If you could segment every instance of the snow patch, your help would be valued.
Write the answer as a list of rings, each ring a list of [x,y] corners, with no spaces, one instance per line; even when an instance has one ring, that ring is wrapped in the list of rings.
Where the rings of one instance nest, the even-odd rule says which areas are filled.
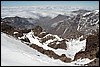
[[[18,32],[14,32],[13,34],[18,34]]]

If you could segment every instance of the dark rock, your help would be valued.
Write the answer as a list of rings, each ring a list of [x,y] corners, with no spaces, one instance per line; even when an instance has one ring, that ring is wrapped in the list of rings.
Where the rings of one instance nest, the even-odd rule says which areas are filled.
[[[99,50],[96,54],[96,57],[99,58]]]
[[[20,30],[20,32],[24,33],[28,33],[32,30],[30,29],[22,29],[24,30]]]
[[[30,41],[26,36],[24,39],[19,39],[22,41],[31,43],[30,42]]]
[[[62,20],[63,19],[58,19],[60,20],[56,19],[58,16],[52,19],[56,21],[52,21],[52,23],[53,24],[49,25],[49,27],[47,27],[49,33],[50,33],[61,36],[61,37],[70,39],[74,38],[72,39],[76,39],[82,35],[86,36],[86,37],[91,34],[95,34],[93,33],[97,32],[96,29],[99,29],[99,12],[95,13],[97,11],[93,11],[81,10],[76,10],[78,11],[73,11],[73,13],[77,14],[75,15],[72,16],[72,15],[67,18],[67,17]],[[52,25],[55,25],[53,28]],[[92,13],[87,13],[90,12]]]
[[[1,32],[3,32],[9,35],[13,35],[13,32],[16,31],[14,27],[11,26],[4,22],[2,22],[1,25]]]
[[[37,26],[31,30],[33,31],[35,36],[37,36],[42,32],[42,28],[40,26]]]
[[[60,48],[61,49],[65,49],[66,51],[67,47],[67,44],[64,42],[67,42],[63,40],[61,41],[55,41],[48,44],[49,47],[56,49]],[[56,43],[59,42],[59,44]]]
[[[90,51],[94,49],[98,49],[96,48],[99,47],[99,36],[97,35],[89,35],[86,41],[86,49],[84,50],[89,51]]]
[[[41,55],[36,55],[39,56]]]
[[[51,50],[45,50],[44,53],[45,54],[50,57],[54,57],[52,58],[57,59],[59,58],[59,55],[56,54]]]
[[[81,51],[77,53],[76,54],[74,58],[74,60],[76,60],[80,58],[87,58],[91,59],[98,58],[99,54],[99,37],[96,33],[95,35],[89,35],[86,41],[86,47],[85,51]]]
[[[50,33],[41,33],[37,36],[40,38],[42,38],[48,34]]]
[[[63,54],[60,56],[56,54],[56,53],[51,50],[46,50],[41,47],[40,47],[37,45],[33,44],[29,47],[33,47],[31,48],[35,49],[40,52],[52,58],[53,57],[55,59],[59,59],[64,62],[71,62],[71,59],[66,57],[66,56],[67,55]]]
[[[51,47],[52,48],[57,49],[58,48],[55,40],[54,42],[50,42],[47,46]]]
[[[67,58],[65,54],[63,54],[60,56],[60,60],[64,62],[68,62],[67,63],[71,62],[71,58]]]
[[[43,43],[51,39],[53,40],[55,37],[54,36],[50,36],[50,35],[46,37],[41,39],[41,43]]]
[[[46,50],[41,47],[40,47],[37,45],[33,44],[29,47],[33,47],[31,48],[35,49],[40,52],[50,57],[54,57],[52,58],[57,59],[59,58],[59,55],[58,55],[51,50]]]

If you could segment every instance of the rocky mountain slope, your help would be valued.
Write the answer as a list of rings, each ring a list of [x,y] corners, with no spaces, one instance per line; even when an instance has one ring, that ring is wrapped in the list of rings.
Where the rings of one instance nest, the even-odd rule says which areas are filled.
[[[2,30],[2,32],[6,33],[15,37],[18,39],[19,39],[23,42],[21,43],[24,43],[34,49],[45,55],[46,55],[51,58],[58,59],[66,63],[70,63],[82,58],[83,59],[87,58],[92,60],[96,58],[100,58],[98,57],[99,53],[99,37],[98,39],[99,34],[98,33],[94,35],[89,36],[87,39],[83,40],[80,39],[84,37],[81,36],[80,38],[69,40],[71,39],[64,39],[60,37],[56,36],[58,35],[53,35],[49,33],[43,32],[43,30],[40,26],[36,26],[36,27],[30,30],[26,30],[26,29],[24,30],[28,32],[21,31],[23,32],[19,32],[22,30],[14,30],[16,29],[6,24],[4,25],[6,26],[1,26],[2,28],[0,29],[3,29],[5,28],[5,30]],[[98,66],[98,61],[95,63],[93,63],[94,65],[97,64]],[[85,64],[87,65],[91,65],[92,61],[90,64]],[[6,29],[5,27],[7,27],[10,29]],[[4,24],[2,21],[2,25]],[[92,44],[91,42],[92,40]],[[82,65],[84,65],[83,63]],[[10,31],[11,30],[13,31]],[[16,32],[18,33],[15,33]]]
[[[68,16],[59,14],[59,15],[53,18],[47,17],[41,17],[38,19],[27,18],[15,17],[7,17],[2,19],[2,21],[8,22],[9,25],[22,29],[26,28],[29,29],[33,28],[38,25],[40,26],[46,31],[50,33],[55,34],[59,36],[65,38],[70,38],[68,39],[73,38],[74,38],[74,39],[81,36],[82,35],[84,35],[84,37],[87,37],[87,35],[97,33],[95,32],[99,31],[99,10],[87,11],[89,10],[78,10],[76,11],[72,11],[72,14]]]
[[[15,17],[9,17],[1,18],[1,32],[5,33],[14,37],[22,41],[22,43],[24,43],[30,47],[45,55],[46,55],[51,58],[58,59],[66,63],[71,63],[76,61],[80,59],[84,59],[88,58],[88,59],[93,60],[95,61],[91,61],[93,62],[83,64],[81,65],[86,65],[93,66],[91,65],[98,66],[99,66],[99,31],[99,10],[88,11],[86,10],[77,10],[79,11],[74,11],[72,12],[76,14],[68,16],[59,14],[59,15],[53,18],[47,17],[42,17],[38,19],[28,18],[22,18],[17,16]]]
[[[67,18],[58,22],[52,24],[50,30],[53,34],[56,34],[62,37],[67,38],[76,38],[82,36],[80,35],[88,36],[86,35],[97,33],[95,32],[99,31],[99,10],[94,10],[96,11],[92,11],[83,13],[79,13],[76,15],[72,17]]]
[[[1,20],[3,22],[5,22],[11,26],[14,27],[21,29],[30,29],[35,27],[33,26],[36,26],[38,24],[36,19],[35,21],[33,18],[24,18],[16,16],[14,17],[6,17]]]

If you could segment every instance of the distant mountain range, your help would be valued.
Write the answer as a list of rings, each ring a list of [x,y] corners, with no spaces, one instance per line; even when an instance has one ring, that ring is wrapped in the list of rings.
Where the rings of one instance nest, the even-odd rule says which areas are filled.
[[[46,31],[50,33],[55,34],[61,37],[66,38],[70,38],[68,39],[80,37],[81,35],[85,35],[83,36],[85,37],[90,34],[92,34],[96,32],[99,32],[99,10],[95,10],[91,11],[87,10],[78,10],[76,11],[72,11],[72,14],[67,16],[68,15],[63,15],[59,14],[59,15],[53,18],[47,17],[42,17],[42,15],[39,19],[29,18],[24,18],[16,16],[14,17],[6,17],[1,19],[1,21],[7,22],[8,24],[12,26],[17,28],[24,29],[24,28],[29,29],[33,28],[38,25],[40,26]]]

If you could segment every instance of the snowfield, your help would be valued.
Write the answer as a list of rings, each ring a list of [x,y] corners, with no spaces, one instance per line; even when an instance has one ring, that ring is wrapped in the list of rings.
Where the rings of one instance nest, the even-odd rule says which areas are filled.
[[[94,60],[89,60],[88,58],[82,59],[80,59],[76,61],[74,61],[70,63],[65,63],[59,60],[56,60],[52,58],[50,58],[47,56],[42,54],[34,49],[30,48],[30,47],[23,43],[19,40],[16,40],[16,39],[1,32],[1,66],[78,66],[83,65],[92,61]]]
[[[68,43],[66,40],[66,43],[67,47],[68,45],[67,50],[61,49],[54,49],[50,47],[47,46],[49,43],[57,40],[59,41],[64,40],[56,35],[48,34],[47,35],[42,38],[44,38],[50,35],[55,37],[53,40],[51,39],[42,44],[41,42],[40,44],[39,37],[34,36],[34,32],[30,31],[32,32],[30,32],[22,37],[21,37],[23,40],[25,37],[26,36],[28,38],[31,43],[38,45],[38,46],[43,48],[47,50],[51,50],[55,52],[56,54],[60,55],[65,54],[65,55],[73,60],[76,53],[80,51],[84,51],[85,49],[86,43],[86,39],[82,41],[80,41],[80,39],[81,37],[82,39],[82,35],[80,38],[77,39],[71,39]],[[19,38],[19,39],[20,39],[20,38]]]

